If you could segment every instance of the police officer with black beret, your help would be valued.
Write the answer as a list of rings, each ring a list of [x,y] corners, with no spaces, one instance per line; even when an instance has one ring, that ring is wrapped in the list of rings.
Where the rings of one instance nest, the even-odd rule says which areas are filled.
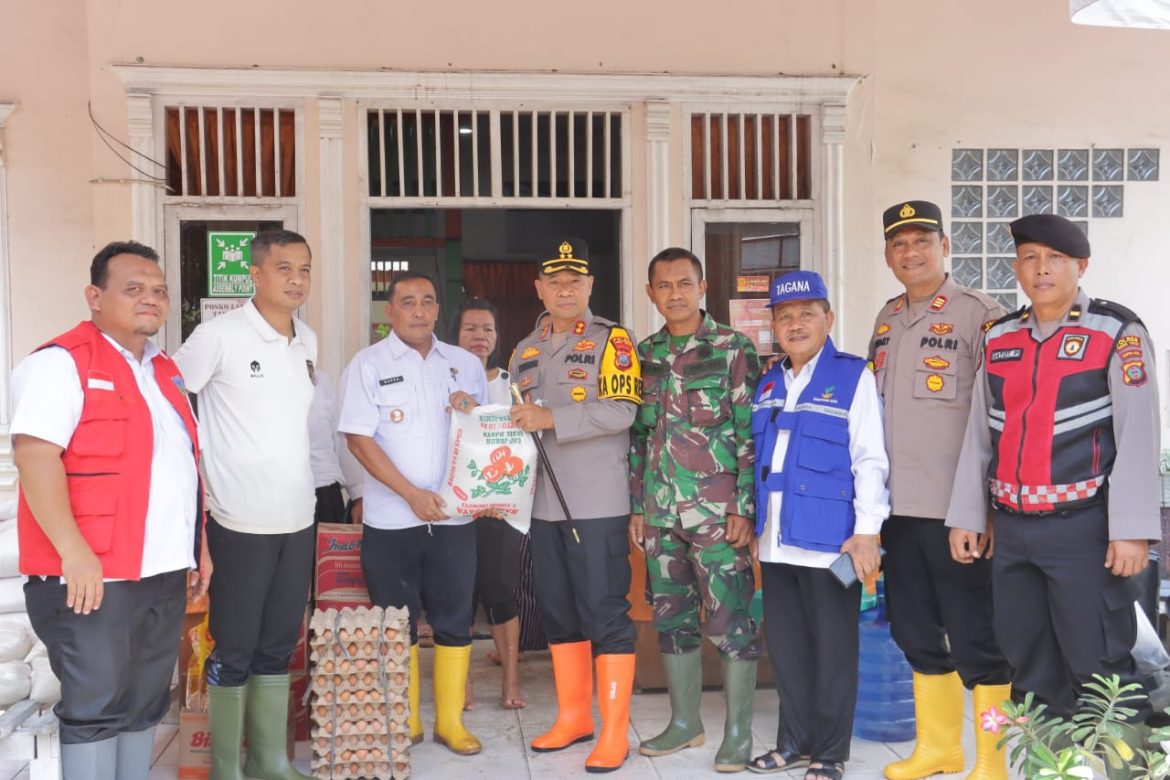
[[[1138,680],[1131,652],[1136,634],[1134,596],[1127,578],[1146,568],[1150,541],[1160,539],[1158,456],[1159,408],[1150,337],[1137,315],[1120,304],[1088,297],[1078,286],[1091,256],[1089,241],[1076,225],[1056,215],[1031,215],[1010,223],[1017,254],[1015,273],[1031,304],[997,321],[985,336],[984,362],[976,379],[970,417],[947,516],[952,554],[959,563],[971,563],[980,555],[977,536],[988,531],[988,499],[994,528],[993,586],[995,635],[1014,671],[1013,686],[1018,695],[1029,691],[1054,714],[1067,716],[1075,710],[1077,697],[1093,674],[1118,675],[1124,683]],[[1138,719],[1149,712],[1145,700],[1135,705]]]

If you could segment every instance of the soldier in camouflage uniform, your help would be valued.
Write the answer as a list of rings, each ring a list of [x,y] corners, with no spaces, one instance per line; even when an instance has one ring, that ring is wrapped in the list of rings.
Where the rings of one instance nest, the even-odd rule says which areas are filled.
[[[672,718],[664,733],[641,743],[640,753],[655,757],[704,743],[704,730],[698,713],[701,689],[700,610],[706,608],[708,638],[717,646],[722,659],[727,713],[723,741],[715,757],[716,771],[742,771],[751,753],[752,702],[761,647],[758,624],[748,612],[755,591],[750,546],[753,535],[754,497],[750,431],[751,401],[759,373],[757,353],[750,339],[713,319],[698,307],[706,288],[699,259],[686,249],[670,247],[651,260],[647,293],[667,322],[661,330],[637,345],[644,379],[643,403],[634,425],[630,458],[632,509],[630,532],[632,543],[645,552],[656,627],[670,691]]]

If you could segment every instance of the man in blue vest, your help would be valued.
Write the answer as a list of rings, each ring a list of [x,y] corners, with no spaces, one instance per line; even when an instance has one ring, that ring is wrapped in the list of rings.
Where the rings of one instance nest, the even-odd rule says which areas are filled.
[[[861,357],[837,351],[828,334],[834,321],[825,284],[817,273],[799,270],[774,280],[770,298],[773,334],[786,356],[761,378],[753,404],[752,427],[756,459],[758,555],[762,573],[765,634],[781,706],[776,749],[755,759],[747,768],[760,773],[809,765],[804,780],[841,780],[849,754],[858,677],[860,581],[876,573],[880,563],[878,535],[889,510],[888,461],[884,445],[882,412],[874,378]]]

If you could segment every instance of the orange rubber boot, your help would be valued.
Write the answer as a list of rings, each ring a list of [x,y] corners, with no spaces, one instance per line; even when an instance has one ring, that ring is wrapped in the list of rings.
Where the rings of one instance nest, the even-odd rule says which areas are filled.
[[[602,731],[595,748],[586,760],[586,771],[593,773],[609,772],[620,768],[630,753],[628,738],[631,694],[635,670],[635,654],[602,654],[596,658],[598,700],[598,706],[602,722]]]
[[[561,750],[571,745],[592,739],[594,735],[594,727],[592,717],[592,690],[593,676],[591,643],[587,641],[570,643],[550,644],[557,696],[558,710],[556,721],[548,732],[533,739],[531,746],[535,752],[548,752]]]

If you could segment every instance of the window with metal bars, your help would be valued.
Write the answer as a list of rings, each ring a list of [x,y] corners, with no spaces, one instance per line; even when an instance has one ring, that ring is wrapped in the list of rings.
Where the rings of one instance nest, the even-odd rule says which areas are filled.
[[[295,111],[291,109],[169,106],[165,110],[167,156],[166,161],[168,194],[173,196],[287,198],[296,197],[296,171],[297,159]]]
[[[752,113],[691,113],[689,143],[692,201],[730,201],[747,202],[807,200],[812,198],[811,151],[811,116],[802,114]]]
[[[617,111],[372,109],[367,114],[369,193],[372,197],[411,198],[492,198],[615,199],[623,197],[623,115]]]

